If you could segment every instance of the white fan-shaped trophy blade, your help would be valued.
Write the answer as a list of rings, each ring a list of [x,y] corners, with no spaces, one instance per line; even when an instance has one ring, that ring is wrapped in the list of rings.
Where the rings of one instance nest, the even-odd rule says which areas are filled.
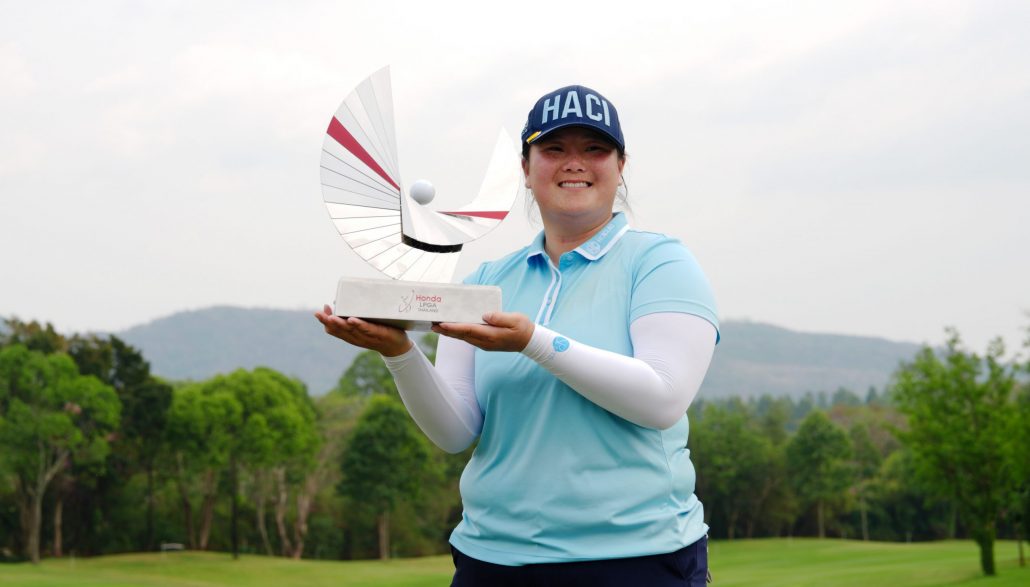
[[[491,159],[477,197],[469,203],[454,211],[442,212],[446,219],[468,235],[472,239],[477,239],[497,227],[510,211],[517,196],[520,178],[518,153],[514,148],[515,142],[503,128],[499,132]]]
[[[323,198],[330,216],[346,243],[365,260],[371,262],[376,255],[401,244],[401,184],[397,166],[388,69],[384,68],[363,81],[342,103],[330,121],[323,143],[321,163],[321,178]],[[386,95],[379,96],[373,86],[382,86],[385,78]],[[389,105],[384,109],[376,100],[384,100]],[[362,101],[362,95],[372,97]]]
[[[362,82],[344,100],[330,122],[323,144],[321,175],[323,198],[330,216],[343,239],[361,258],[386,275],[397,280],[446,283],[452,280],[463,244],[481,237],[500,224],[514,205],[520,180],[514,140],[502,129],[479,193],[471,202],[453,211],[437,212],[424,207],[402,190],[397,152],[389,68],[383,68]]]

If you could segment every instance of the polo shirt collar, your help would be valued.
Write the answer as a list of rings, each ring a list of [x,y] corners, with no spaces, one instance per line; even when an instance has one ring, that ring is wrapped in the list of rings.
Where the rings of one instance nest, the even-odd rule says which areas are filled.
[[[615,212],[609,222],[600,230],[588,240],[572,251],[591,261],[596,261],[605,255],[621,238],[629,229],[628,222],[623,212]],[[528,247],[527,260],[539,255],[546,255],[544,247],[544,231],[541,231]]]

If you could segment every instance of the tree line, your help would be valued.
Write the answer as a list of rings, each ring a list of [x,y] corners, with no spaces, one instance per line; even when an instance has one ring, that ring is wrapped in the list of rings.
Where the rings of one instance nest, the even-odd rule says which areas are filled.
[[[844,388],[828,394],[807,394],[799,400],[764,396],[753,400],[697,401],[690,409],[691,430],[688,445],[697,470],[697,493],[706,507],[706,517],[714,538],[777,536],[830,536],[865,540],[902,541],[971,538],[979,545],[982,572],[995,575],[994,542],[1000,536],[1018,540],[1020,564],[1025,564],[1022,543],[1030,530],[1030,421],[1030,361],[1003,361],[1005,350],[1000,341],[993,341],[984,356],[965,350],[956,332],[950,330],[943,349],[923,348],[912,360],[900,365],[886,394],[871,388],[863,398]]]
[[[406,414],[388,371],[376,352],[361,353],[342,374],[336,388],[321,398],[311,398],[302,382],[267,368],[239,370],[200,381],[166,381],[153,375],[142,353],[114,336],[62,335],[51,326],[9,319],[0,332],[0,561],[152,550],[173,542],[192,549],[331,559],[412,556],[445,552],[448,533],[461,517],[458,478],[472,450],[449,456],[428,442]],[[898,369],[888,389],[806,394],[798,398],[765,396],[696,401],[689,411],[691,427],[688,445],[697,473],[697,488],[713,538],[809,536],[898,541],[971,538],[979,545],[983,572],[994,574],[994,541],[1000,537],[1021,540],[1030,527],[1030,411],[1029,360],[1004,361],[1004,348],[995,341],[982,356],[965,349],[953,331],[942,349],[926,348]],[[435,341],[432,334],[419,343],[432,358]]]

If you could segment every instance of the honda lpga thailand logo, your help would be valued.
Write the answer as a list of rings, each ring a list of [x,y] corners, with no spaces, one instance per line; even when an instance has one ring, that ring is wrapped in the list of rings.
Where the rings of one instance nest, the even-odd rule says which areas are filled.
[[[401,302],[398,308],[398,312],[408,312],[414,310],[421,312],[438,313],[438,305],[443,303],[443,296],[434,294],[432,295],[419,294],[412,290],[409,296],[401,295]]]

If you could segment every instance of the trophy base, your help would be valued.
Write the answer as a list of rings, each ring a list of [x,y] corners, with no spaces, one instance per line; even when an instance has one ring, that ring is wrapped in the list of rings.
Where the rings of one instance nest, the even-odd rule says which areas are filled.
[[[344,277],[338,281],[334,312],[337,316],[346,317],[355,316],[367,321],[389,325],[406,330],[428,331],[434,323],[446,322],[483,323],[482,314],[501,310],[501,291],[499,287],[491,286],[395,281]]]

